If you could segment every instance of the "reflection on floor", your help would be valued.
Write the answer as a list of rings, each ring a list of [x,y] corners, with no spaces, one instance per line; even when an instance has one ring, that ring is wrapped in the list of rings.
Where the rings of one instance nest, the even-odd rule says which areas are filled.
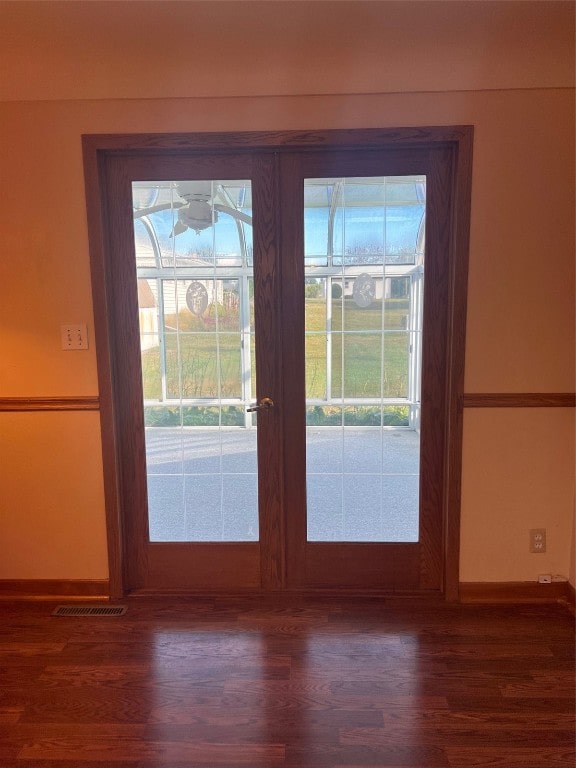
[[[414,541],[418,540],[419,434],[408,429],[309,427],[307,449],[308,539],[312,541]],[[146,435],[150,531],[151,541],[253,541],[258,539],[256,443],[256,429],[178,428],[148,428]]]
[[[427,595],[423,598],[330,597],[323,599],[275,593],[242,598],[135,597],[122,600],[129,611],[120,617],[54,618],[52,602],[3,602],[0,630],[1,678],[0,715],[0,766],[6,768],[360,768],[574,768],[574,620],[562,605],[458,605]]]

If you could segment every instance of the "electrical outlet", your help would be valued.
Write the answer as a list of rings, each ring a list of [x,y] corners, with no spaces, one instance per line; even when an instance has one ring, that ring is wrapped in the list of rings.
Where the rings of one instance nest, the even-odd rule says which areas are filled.
[[[546,529],[531,529],[529,532],[529,551],[532,553],[546,553]]]
[[[61,346],[62,350],[72,350],[87,349],[88,345],[87,328],[86,324],[77,324],[73,325],[61,325]]]
[[[538,576],[538,583],[543,584],[551,584],[552,582],[552,576],[549,574],[543,574]]]

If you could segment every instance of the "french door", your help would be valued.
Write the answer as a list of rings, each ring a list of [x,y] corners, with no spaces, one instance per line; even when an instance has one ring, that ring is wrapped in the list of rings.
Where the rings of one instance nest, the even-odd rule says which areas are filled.
[[[119,526],[111,541],[120,562],[121,590],[254,591],[325,589],[378,589],[395,592],[444,591],[447,571],[447,511],[454,418],[451,328],[454,313],[455,151],[446,142],[385,146],[367,133],[367,146],[243,146],[241,142],[181,148],[99,151],[98,228],[92,223],[93,277],[106,291],[94,293],[107,323],[99,341],[99,362],[108,372],[109,410],[103,406],[104,445],[108,426],[115,460],[111,481]]]

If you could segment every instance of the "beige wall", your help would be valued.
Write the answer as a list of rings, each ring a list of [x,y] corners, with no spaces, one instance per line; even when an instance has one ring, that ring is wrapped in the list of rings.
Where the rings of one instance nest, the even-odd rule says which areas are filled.
[[[97,395],[97,372],[93,342],[86,352],[62,352],[59,348],[60,324],[86,322],[94,341],[80,135],[86,133],[209,131],[469,124],[475,129],[465,392],[565,392],[574,390],[574,111],[572,3],[235,3],[135,3],[113,4],[106,16],[97,10],[101,3],[65,4],[70,11],[58,20],[58,3],[2,4],[5,64],[0,109],[0,241],[1,331],[0,397]],[[461,569],[462,581],[532,581],[542,572],[573,578],[574,426],[572,409],[470,409],[465,413]],[[107,576],[99,423],[96,413],[0,413],[0,540],[8,555],[0,557],[0,578],[101,579]],[[548,553],[528,554],[528,529],[547,527]],[[181,30],[196,30],[202,17],[204,33],[195,48]],[[215,6],[228,9],[221,24],[209,18]],[[197,24],[174,15],[195,7]],[[142,20],[136,35],[125,5]],[[262,40],[267,58],[255,55]]]

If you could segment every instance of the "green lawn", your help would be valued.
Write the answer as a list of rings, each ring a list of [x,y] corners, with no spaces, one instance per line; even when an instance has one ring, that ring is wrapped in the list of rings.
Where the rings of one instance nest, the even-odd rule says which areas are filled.
[[[408,381],[408,335],[405,330],[408,307],[407,299],[388,299],[383,319],[380,303],[374,302],[369,308],[359,309],[349,298],[342,303],[334,302],[332,323],[331,358],[332,375],[331,392],[332,398],[393,397],[406,397]],[[241,398],[241,369],[239,324],[237,312],[218,317],[218,334],[210,309],[203,320],[184,310],[179,317],[165,317],[166,328],[179,327],[180,333],[166,332],[166,372],[168,396],[172,398],[191,398]],[[325,399],[327,391],[327,358],[326,305],[324,299],[306,299],[306,375],[307,397],[311,399]],[[160,349],[154,348],[142,352],[144,398],[161,399]],[[220,389],[217,380],[218,366],[220,370]]]
[[[332,377],[332,397],[360,398],[365,397],[406,397],[408,382],[408,336],[405,330],[407,323],[408,301],[404,299],[386,300],[384,319],[381,304],[374,302],[370,307],[363,309],[357,307],[351,299],[345,299],[343,303],[334,301],[332,323],[331,355]],[[326,327],[326,312],[324,300],[308,299],[306,303],[306,379],[307,397],[314,399],[324,399],[326,395],[327,374]],[[341,375],[344,367],[344,381]]]

